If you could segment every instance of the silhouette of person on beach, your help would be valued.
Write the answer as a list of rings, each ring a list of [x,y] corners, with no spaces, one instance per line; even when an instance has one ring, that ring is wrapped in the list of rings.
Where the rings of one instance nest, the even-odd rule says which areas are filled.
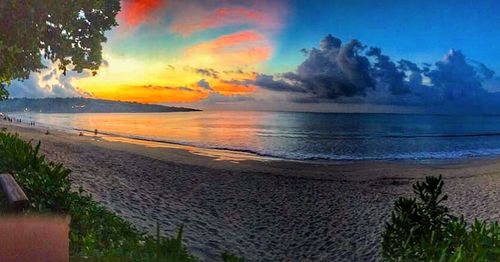
[[[95,136],[96,135],[98,135],[98,130],[96,128],[94,131]]]

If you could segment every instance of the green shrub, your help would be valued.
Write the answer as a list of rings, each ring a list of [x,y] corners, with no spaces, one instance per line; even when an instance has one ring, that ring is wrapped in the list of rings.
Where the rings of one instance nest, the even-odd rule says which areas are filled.
[[[442,177],[426,177],[424,182],[419,182],[412,187],[417,198],[409,198],[401,197],[396,201],[389,221],[382,236],[382,256],[388,261],[500,261],[500,229],[497,222],[490,223],[477,220],[471,225],[469,230],[466,222],[463,217],[458,218],[452,215],[447,207],[442,204],[447,199],[447,195],[442,194],[443,185]]]
[[[0,173],[13,173],[16,180],[29,197],[31,206],[24,212],[32,213],[46,212],[50,213],[69,214],[71,218],[70,231],[70,254],[73,259],[79,259],[92,258],[92,260],[119,261],[199,261],[194,256],[190,254],[182,243],[183,226],[175,238],[160,236],[158,225],[156,237],[141,233],[129,222],[111,212],[92,200],[90,196],[84,195],[81,188],[76,192],[71,189],[71,183],[69,179],[70,171],[59,164],[47,163],[44,156],[39,156],[40,143],[35,147],[25,142],[16,135],[0,131]]]
[[[222,258],[224,262],[243,262],[246,261],[242,258],[228,252],[224,252],[222,255]]]

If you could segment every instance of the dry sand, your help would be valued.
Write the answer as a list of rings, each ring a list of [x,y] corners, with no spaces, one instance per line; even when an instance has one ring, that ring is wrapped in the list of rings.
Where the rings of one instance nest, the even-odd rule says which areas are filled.
[[[123,141],[90,135],[83,136],[53,131],[45,136],[46,131],[1,121],[0,126],[19,133],[22,138],[42,142],[42,150],[49,160],[62,163],[73,170],[71,178],[76,185],[80,185],[98,201],[144,230],[154,232],[157,220],[164,234],[173,235],[181,224],[185,224],[185,242],[191,251],[207,261],[220,261],[220,254],[226,250],[244,257],[249,261],[372,261],[377,259],[381,232],[397,197],[411,193],[411,184],[427,175],[443,175],[449,199],[447,203],[455,212],[464,214],[467,219],[479,218],[500,221],[500,159],[482,159],[441,162],[412,162],[368,161],[313,163],[259,159],[251,155],[170,145],[128,143]]]

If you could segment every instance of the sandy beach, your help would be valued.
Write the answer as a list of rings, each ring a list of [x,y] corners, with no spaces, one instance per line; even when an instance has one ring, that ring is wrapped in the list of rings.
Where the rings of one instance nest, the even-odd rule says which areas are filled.
[[[76,186],[81,186],[99,202],[136,225],[140,229],[154,232],[158,221],[163,234],[173,235],[181,224],[185,224],[185,244],[199,257],[208,261],[218,261],[223,250],[245,257],[249,261],[377,261],[381,233],[396,198],[411,193],[411,184],[428,175],[444,175],[445,191],[449,196],[447,203],[456,214],[464,214],[467,219],[479,218],[500,221],[500,159],[476,159],[449,161],[378,161],[304,162],[264,159],[248,154],[124,140],[87,134],[83,136],[50,130],[48,135],[42,129],[0,121],[0,128],[6,127],[9,132],[18,132],[23,139],[42,142],[41,152],[51,161],[62,163],[73,171],[71,179]]]

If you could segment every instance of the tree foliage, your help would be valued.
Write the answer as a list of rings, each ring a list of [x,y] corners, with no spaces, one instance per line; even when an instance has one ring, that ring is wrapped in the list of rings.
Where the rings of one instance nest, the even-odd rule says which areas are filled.
[[[70,0],[66,1],[54,0],[1,0],[0,5],[0,98],[4,98],[7,94],[5,90],[6,84],[15,79],[23,80],[28,78],[30,72],[37,71],[43,68],[42,58],[58,64],[59,69],[65,73],[68,69],[81,72],[85,69],[91,70],[94,74],[101,64],[102,60],[102,43],[106,41],[104,33],[112,27],[117,25],[115,18],[120,9],[120,0]]]

